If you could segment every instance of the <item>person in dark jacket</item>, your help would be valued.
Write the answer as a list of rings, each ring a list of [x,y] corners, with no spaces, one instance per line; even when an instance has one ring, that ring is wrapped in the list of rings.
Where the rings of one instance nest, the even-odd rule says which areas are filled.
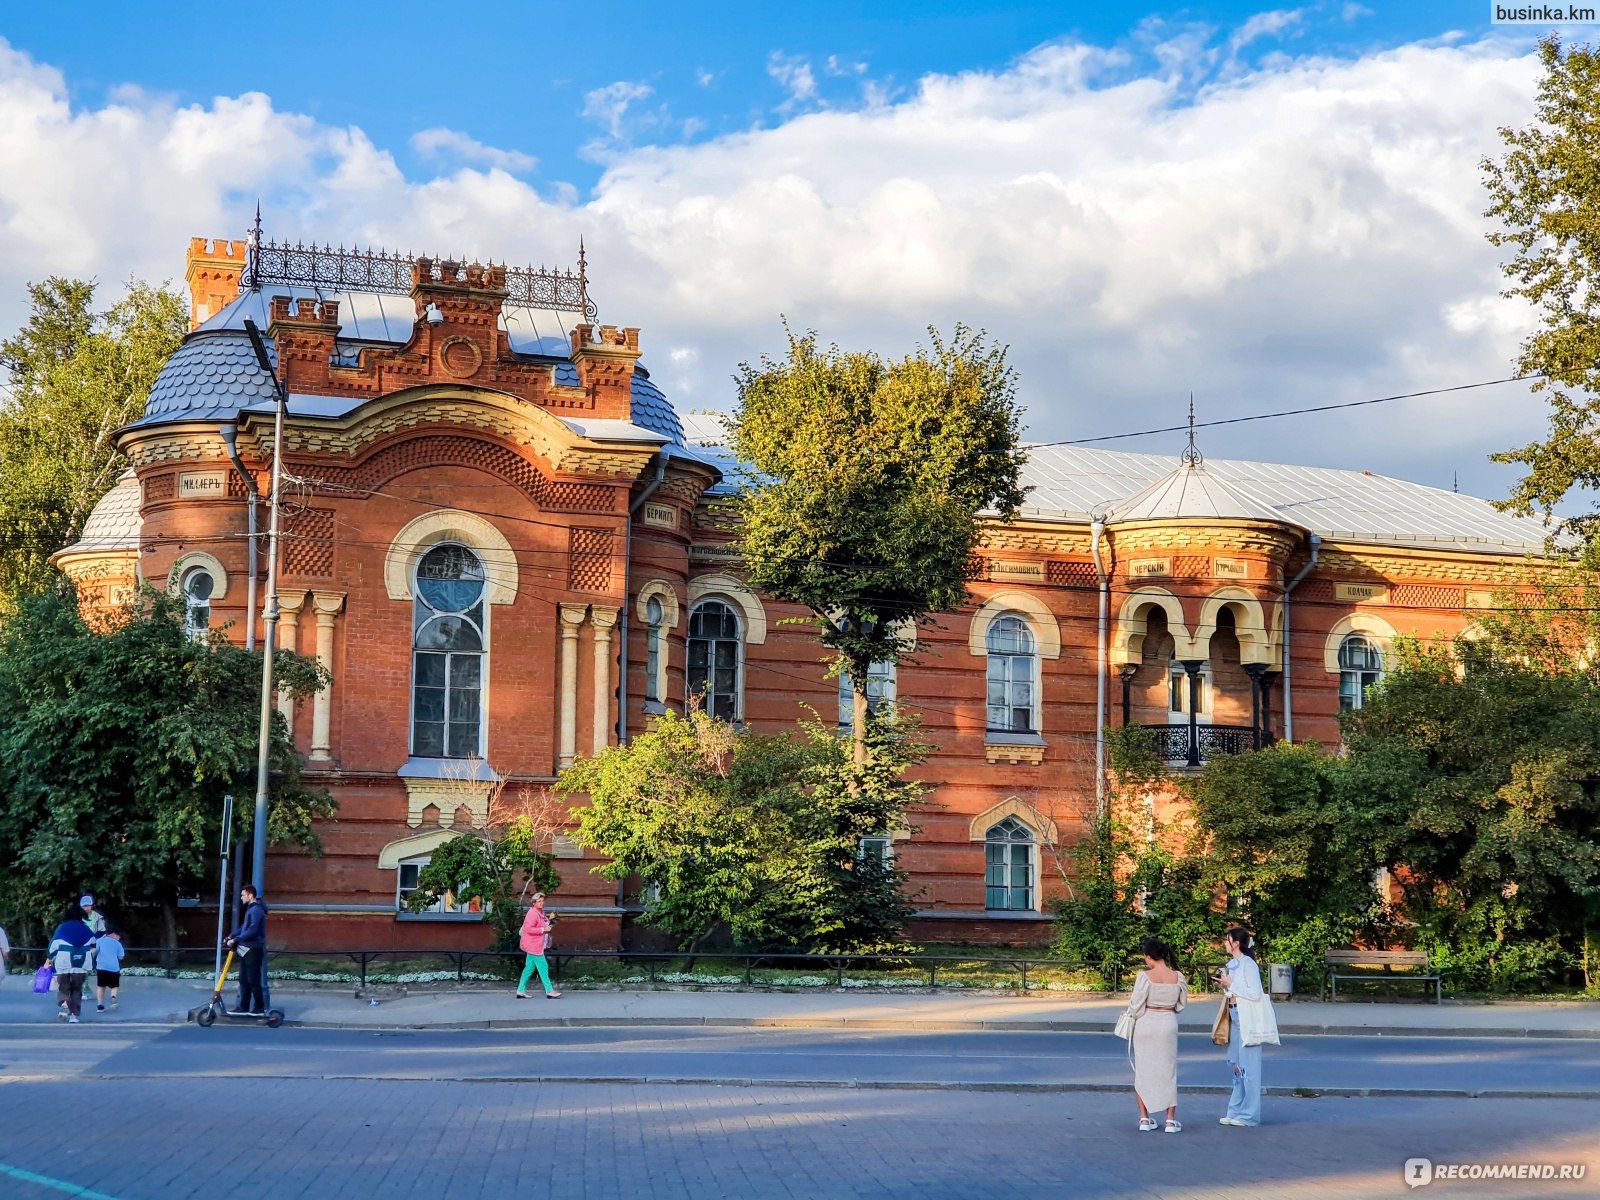
[[[240,956],[240,987],[237,1011],[263,1013],[267,1012],[264,969],[266,938],[265,924],[267,912],[266,905],[261,901],[253,884],[245,883],[241,888],[241,901],[244,905],[238,924],[225,943]]]
[[[79,1023],[85,979],[94,968],[95,933],[85,920],[81,909],[70,908],[53,934],[47,952],[55,972],[60,998],[58,1019]]]

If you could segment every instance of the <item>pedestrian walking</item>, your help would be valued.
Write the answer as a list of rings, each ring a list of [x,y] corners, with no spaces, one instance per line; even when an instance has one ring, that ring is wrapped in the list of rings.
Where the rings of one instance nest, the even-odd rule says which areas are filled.
[[[59,994],[58,1019],[79,1024],[84,987],[89,972],[93,969],[95,935],[86,920],[82,906],[70,907],[52,936],[47,952],[53,966]]]
[[[545,897],[544,893],[535,893],[521,928],[519,943],[527,958],[518,984],[516,995],[522,999],[528,998],[526,989],[529,980],[536,969],[547,998],[556,1000],[562,993],[552,989],[545,954],[553,921],[544,911]]]
[[[1262,1045],[1279,1043],[1277,1024],[1271,1001],[1263,989],[1252,935],[1245,929],[1236,927],[1226,932],[1222,948],[1230,957],[1225,969],[1217,975],[1229,1013],[1228,1059],[1232,1074],[1232,1090],[1226,1113],[1219,1121],[1223,1125],[1251,1127],[1261,1124]]]
[[[4,927],[0,925],[0,982],[8,975],[9,965],[10,944]]]
[[[1184,975],[1173,968],[1171,948],[1157,938],[1147,938],[1140,947],[1146,966],[1136,974],[1130,1000],[1124,1015],[1130,1026],[1128,1030],[1129,1054],[1134,1074],[1135,1099],[1139,1110],[1139,1132],[1149,1132],[1158,1128],[1154,1112],[1165,1109],[1165,1133],[1179,1133],[1182,1127],[1176,1116],[1178,1027],[1177,1014],[1187,1006],[1187,983]]]
[[[235,951],[240,959],[239,993],[236,1011],[262,1013],[267,1012],[264,970],[267,908],[253,884],[246,883],[241,886],[240,898],[244,906],[237,926],[224,943]]]
[[[106,992],[110,992],[110,1006],[114,1009],[118,1007],[121,968],[124,952],[121,932],[115,929],[108,929],[106,933],[97,940],[95,957],[96,963],[96,1005],[99,1012],[106,1011]]]
[[[93,894],[87,892],[80,896],[79,902],[83,915],[83,919],[97,938],[105,932],[107,927],[106,919],[97,906],[96,900]]]

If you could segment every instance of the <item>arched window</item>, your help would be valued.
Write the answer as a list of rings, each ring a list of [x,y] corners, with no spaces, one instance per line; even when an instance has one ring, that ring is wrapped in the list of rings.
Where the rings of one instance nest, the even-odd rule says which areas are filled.
[[[886,705],[893,702],[896,692],[896,668],[893,662],[873,662],[869,668],[867,687],[867,701],[869,713],[876,714]],[[841,674],[838,683],[838,723],[841,728],[853,728],[854,710],[854,685],[848,674]]]
[[[216,582],[210,571],[201,565],[186,570],[181,577],[181,590],[185,605],[185,632],[191,640],[203,640],[207,635],[210,623],[211,599],[215,590]]]
[[[706,712],[717,719],[738,721],[741,709],[739,692],[741,653],[739,622],[732,608],[722,601],[711,599],[700,602],[691,613],[688,632],[687,691],[691,699],[698,696]]]
[[[1012,612],[996,616],[990,623],[986,635],[987,665],[986,699],[988,731],[1034,734],[1038,729],[1036,689],[1037,671],[1036,644],[1032,630],[1024,618]]]
[[[1362,708],[1367,690],[1381,678],[1383,667],[1381,652],[1373,641],[1358,632],[1343,638],[1338,651],[1338,663],[1340,670],[1340,687],[1339,694],[1341,710]]]
[[[986,884],[985,908],[989,910],[1013,911],[1033,909],[1034,871],[1034,836],[1031,830],[1014,816],[1008,816],[988,829],[985,836]]]
[[[413,596],[412,755],[434,759],[478,757],[483,754],[483,690],[485,650],[485,570],[482,561],[470,549],[455,543],[441,543],[426,551],[416,563]]]
[[[659,703],[663,701],[662,676],[662,662],[665,616],[664,607],[659,595],[650,595],[645,601],[646,656],[645,701]]]

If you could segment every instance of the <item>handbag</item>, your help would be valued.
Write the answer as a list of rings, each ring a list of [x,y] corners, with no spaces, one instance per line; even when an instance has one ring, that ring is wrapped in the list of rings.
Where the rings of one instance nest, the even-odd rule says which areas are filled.
[[[1232,1019],[1226,996],[1223,996],[1218,1012],[1214,1019],[1211,1034],[1212,1044],[1220,1046],[1227,1046],[1230,1040]]]
[[[47,962],[38,968],[34,974],[32,987],[33,993],[47,993],[51,988],[54,977],[54,967]]]
[[[1130,1041],[1134,1030],[1135,1020],[1127,1012],[1123,1012],[1117,1019],[1114,1029],[1115,1036]]]

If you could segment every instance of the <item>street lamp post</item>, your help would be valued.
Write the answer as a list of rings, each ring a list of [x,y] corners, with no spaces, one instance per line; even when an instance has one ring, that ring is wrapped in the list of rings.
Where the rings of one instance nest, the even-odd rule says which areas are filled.
[[[269,787],[269,755],[273,696],[274,656],[279,609],[278,580],[283,444],[287,393],[268,355],[262,334],[253,320],[246,318],[244,324],[252,343],[259,366],[272,380],[276,395],[276,404],[269,509],[267,592],[262,634],[263,657],[256,792],[252,849],[252,880],[259,894],[265,893],[264,881]]]

